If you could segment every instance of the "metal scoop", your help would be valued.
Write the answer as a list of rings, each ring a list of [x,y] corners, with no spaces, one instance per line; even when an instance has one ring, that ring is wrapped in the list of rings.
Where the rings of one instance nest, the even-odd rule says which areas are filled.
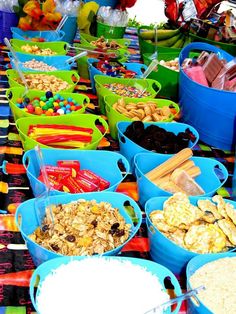
[[[38,197],[36,197],[35,202],[35,208],[38,220],[38,224],[43,231],[43,227],[42,222],[45,216],[45,213],[50,215],[50,219],[53,226],[54,222],[54,218],[53,213],[52,206],[50,203],[50,198],[49,198],[51,187],[48,178],[43,159],[42,152],[39,145],[35,146],[35,151],[37,159],[46,188],[46,190]]]
[[[159,312],[157,311],[164,310],[170,306],[176,303],[181,302],[192,297],[195,297],[201,290],[205,290],[205,287],[203,286],[201,286],[195,289],[190,290],[187,292],[175,298],[171,299],[170,300],[159,305],[158,306],[151,309],[144,313],[144,314],[148,314],[157,313]]]

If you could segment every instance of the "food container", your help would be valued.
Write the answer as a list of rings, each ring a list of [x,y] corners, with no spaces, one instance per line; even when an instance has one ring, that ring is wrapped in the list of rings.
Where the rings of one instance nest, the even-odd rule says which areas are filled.
[[[68,16],[68,18],[64,24],[62,28],[62,30],[65,34],[63,38],[63,40],[69,43],[69,44],[73,44],[74,38],[75,38],[78,27],[77,22],[77,16]]]
[[[130,235],[128,239],[121,245],[112,250],[105,252],[102,256],[113,255],[118,254],[123,247],[127,243],[134,237],[138,230],[141,224],[142,220],[142,216],[141,211],[136,202],[131,198],[125,195],[120,193],[110,192],[96,192],[92,193],[72,194],[50,196],[50,204],[66,204],[79,199],[93,200],[94,199],[98,202],[104,201],[110,203],[113,207],[118,208],[120,213],[124,218],[126,222],[132,225]],[[37,266],[48,260],[58,257],[62,256],[62,255],[46,249],[34,242],[29,237],[39,225],[39,224],[35,210],[35,199],[31,199],[21,204],[17,209],[16,214],[16,222],[18,226],[22,236],[26,243],[31,256],[35,265]],[[134,225],[132,219],[126,211],[124,205],[127,200],[133,208],[137,219],[138,223]]]
[[[160,94],[160,95],[168,98],[177,100],[178,99],[179,77],[179,72],[170,69],[158,63],[158,67],[157,71],[152,71],[148,77],[152,79],[156,80],[160,82],[162,87]],[[178,57],[179,56],[179,52],[169,53],[158,52],[158,60],[170,61]],[[144,62],[147,66],[148,65],[152,62],[151,56],[153,55],[150,53],[145,53],[143,56]]]
[[[140,35],[140,34],[142,31],[143,30],[153,30],[153,27],[149,26],[140,26],[138,29],[138,35],[140,51],[142,58],[144,58],[144,54],[147,53],[154,54],[155,50],[155,44],[150,41],[146,40],[143,39]],[[178,48],[164,47],[158,46],[158,42],[157,44],[158,48],[158,54],[159,52],[164,53],[180,53],[181,49],[182,48]]]
[[[127,86],[134,87],[142,91],[149,92],[150,94],[151,95],[145,98],[154,98],[158,94],[161,89],[161,84],[158,82],[154,80],[148,79],[130,79],[114,78],[101,75],[95,75],[94,79],[95,81],[95,85],[97,93],[99,106],[102,113],[105,113],[105,104],[104,97],[108,95],[115,95],[108,88],[104,87],[105,84],[109,84],[116,83],[123,84]]]
[[[107,75],[103,73],[93,65],[94,62],[98,62],[100,60],[98,59],[92,58],[88,58],[87,63],[88,61],[88,66],[90,79],[92,87],[94,93],[96,93],[95,83],[94,78],[95,75],[101,75],[105,76]],[[123,63],[123,64],[126,68],[128,70],[136,72],[135,78],[142,78],[143,73],[144,73],[147,68],[148,67],[144,65],[139,63]]]
[[[118,128],[117,123],[122,121],[125,122],[132,122],[131,118],[126,117],[125,115],[120,113],[113,108],[113,106],[117,101],[120,97],[121,96],[113,95],[109,95],[104,98],[106,106],[106,110],[109,126],[111,136],[115,139],[117,139],[118,135]],[[158,108],[162,108],[163,107],[168,106],[171,104],[176,112],[176,113],[171,115],[168,119],[162,120],[164,121],[160,123],[167,122],[171,122],[178,115],[180,110],[178,104],[175,103],[169,100],[161,99],[149,99],[141,98],[143,99],[137,98],[125,98],[125,102],[126,104],[131,103],[137,103],[141,101],[143,102],[147,101],[151,101],[156,104]],[[122,126],[126,124],[119,124],[119,129],[121,126],[122,130],[124,130],[120,132],[120,134],[124,132],[126,130],[122,128]],[[120,143],[121,146],[125,143]]]
[[[89,44],[83,44],[75,43],[74,46],[76,50],[78,53],[82,50],[87,50],[88,53],[87,56],[77,59],[78,71],[81,76],[86,79],[89,79],[89,75],[88,64],[87,62],[88,58],[97,58],[98,56],[102,56],[103,58],[104,54],[101,52],[100,54],[98,53],[89,52],[89,49],[93,51],[95,47]],[[106,51],[110,56],[114,56],[119,62],[127,62],[128,59],[130,55],[130,52],[126,49],[128,48],[118,48],[120,49]]]
[[[134,158],[136,154],[143,152],[150,153],[150,151],[142,147],[135,143],[126,136],[124,134],[127,128],[132,122],[122,122],[122,121],[117,123],[118,136],[121,154],[125,156],[129,162],[132,168],[133,166],[134,168]],[[187,129],[188,129],[192,132],[195,137],[196,138],[194,142],[189,141],[189,148],[193,148],[197,143],[199,138],[198,132],[192,127],[189,125],[183,123],[171,122],[173,123],[157,122],[144,122],[145,128],[151,125],[156,125],[166,130],[166,131],[173,132],[176,136],[179,132],[183,132]],[[162,155],[163,154],[157,153],[154,154]],[[166,99],[162,101],[166,102]],[[158,102],[159,104],[159,99]]]
[[[17,57],[20,61],[19,66],[22,71],[27,71],[25,72],[34,71],[38,71],[25,67],[24,66],[23,62],[31,61],[33,58],[34,60],[43,62],[50,66],[56,67],[59,70],[70,70],[73,68],[71,67],[76,67],[76,62],[68,63],[65,62],[71,58],[70,56],[44,56],[40,56],[16,52]],[[8,53],[8,54],[12,68],[15,69],[14,59],[11,53]]]
[[[15,121],[20,118],[27,117],[33,117],[36,115],[26,112],[18,107],[16,105],[18,97],[19,98],[21,98],[24,93],[25,89],[22,87],[12,87],[14,88],[9,88],[6,92],[6,96],[9,102],[10,107]],[[85,110],[88,103],[90,103],[90,99],[86,96],[82,94],[61,92],[60,95],[64,97],[64,98],[68,98],[70,97],[77,101],[82,107],[82,108],[76,111],[71,112],[71,114],[80,114],[84,113]],[[26,93],[25,97],[32,99],[36,97],[40,97],[45,95],[45,92],[41,91],[31,90],[30,91]]]
[[[96,34],[98,37],[103,36],[106,38],[113,38],[111,39],[123,38],[125,33],[126,27],[120,26],[111,26],[107,24],[102,23],[97,21],[97,32]]]
[[[145,175],[147,173],[173,156],[174,155],[167,155],[152,153],[144,153],[146,152],[137,154],[134,158],[135,172],[137,177],[138,185],[138,189],[140,193],[140,203],[143,204],[151,198],[159,196],[171,196],[172,194],[160,188],[150,181]],[[195,178],[196,183],[200,185],[205,192],[201,197],[208,196],[212,196],[226,181],[228,177],[228,172],[224,165],[216,160],[210,158],[198,157],[193,157],[189,159],[193,161],[196,166],[200,167],[201,173],[197,178]]]
[[[65,33],[61,30],[57,32],[58,31],[24,31],[21,29],[17,27],[11,27],[11,31],[14,39],[17,39],[27,41],[32,41],[33,38],[40,38],[44,40],[46,42],[59,41],[63,40]],[[37,43],[36,40],[35,43]]]
[[[26,75],[29,74],[36,74],[53,75],[68,83],[70,86],[66,89],[62,91],[64,92],[73,92],[76,86],[80,79],[80,78],[77,72],[75,71],[58,71],[44,72],[36,71],[34,72],[26,71],[22,73]],[[17,71],[15,70],[7,70],[6,73],[10,87],[21,87],[25,85],[18,83],[18,82],[14,80],[20,77]]]
[[[190,290],[191,289],[190,278],[198,269],[202,267],[206,264],[217,260],[223,258],[227,258],[236,257],[236,253],[231,252],[227,252],[227,253],[214,254],[210,254],[200,255],[193,258],[188,262],[186,271],[187,279],[187,286]],[[196,296],[197,302],[193,302],[192,298],[188,300],[188,305],[189,313],[194,314],[211,314],[212,312],[202,303],[198,297],[199,296]],[[235,204],[234,202],[234,206],[235,208]]]
[[[153,211],[158,209],[161,210],[163,209],[163,203],[170,197],[153,197],[147,201],[145,205],[146,221],[148,229],[148,235],[150,246],[150,254],[153,261],[157,262],[171,270],[175,275],[179,274],[183,275],[185,272],[187,264],[190,260],[196,256],[198,256],[198,259],[205,259],[205,256],[213,256],[217,254],[199,254],[188,250],[180,246],[173,242],[169,239],[155,227],[150,218],[150,215]],[[203,197],[189,197],[191,204],[196,205],[199,199],[210,199]],[[216,255],[223,257],[225,253],[220,253]],[[235,202],[227,200],[227,201],[235,206]]]
[[[165,278],[169,278],[171,281],[174,287],[173,289],[176,296],[181,295],[181,289],[178,281],[174,275],[166,268],[158,264],[148,260],[135,258],[125,257],[109,257],[103,256],[102,259],[109,259],[123,261],[125,262],[128,261],[135,265],[140,265],[138,266],[145,268],[149,272],[158,277],[159,280],[165,292],[166,290],[164,283]],[[39,290],[37,290],[35,297],[35,286],[39,277],[40,279],[38,286],[39,288],[43,281],[48,275],[52,273],[53,270],[72,261],[77,260],[79,261],[83,259],[87,259],[87,257],[61,257],[47,262],[41,265],[35,270],[31,279],[30,286],[30,293],[31,301],[37,312],[37,298],[39,294]],[[171,313],[176,314],[180,311],[181,302],[178,302],[176,307],[174,310],[166,309],[163,314]],[[131,294],[133,293],[131,288],[130,295],[132,301],[135,296]],[[97,258],[96,256],[92,258]],[[93,269],[90,270],[93,272]],[[125,283],[125,277],[124,280]]]
[[[58,55],[66,55],[68,49],[68,45],[67,42],[60,41],[56,42],[42,42],[44,43],[39,42],[35,42],[23,40],[15,39],[11,39],[10,42],[12,46],[13,49],[17,52],[19,52],[33,55],[35,54],[28,53],[23,50],[22,49],[21,47],[25,45],[33,46],[37,46],[42,49],[50,48],[52,51],[56,53],[55,56]]]
[[[101,37],[102,36],[106,38],[108,42],[109,43],[113,41],[114,41],[113,39],[109,39],[109,37],[107,37],[103,34],[102,34],[97,37],[93,36],[89,34],[83,33],[81,33],[80,36],[81,44],[86,45],[87,45],[94,48],[96,46],[90,42],[98,40],[100,36]],[[122,39],[115,39],[115,42],[118,44],[119,44],[120,48],[127,48],[130,44],[130,40],[126,38]]]
[[[87,150],[91,150],[96,149],[99,143],[104,136],[107,131],[108,130],[108,126],[105,120],[100,117],[91,114],[87,115],[64,115],[60,116],[50,117],[50,124],[56,124],[72,126],[88,127],[93,129],[92,142],[84,147],[83,149]],[[25,151],[32,149],[38,144],[43,148],[52,148],[37,142],[33,139],[28,136],[28,130],[30,125],[41,124],[49,124],[49,120],[48,117],[42,117],[37,116],[31,117],[21,118],[16,121],[16,126],[19,132],[23,147]],[[103,135],[95,124],[98,122],[105,128],[105,132]],[[78,148],[76,150],[80,149],[82,148]]]
[[[192,33],[189,33],[190,38],[195,42],[201,42],[209,44],[217,47],[218,48],[223,50],[232,55],[232,56],[236,56],[236,48],[235,44],[232,43],[232,44],[227,43],[219,42],[202,37],[199,36]]]
[[[101,151],[83,150],[85,151],[72,150],[44,149],[43,147],[42,152],[43,158],[45,165],[56,166],[58,160],[76,160],[80,161],[81,169],[86,169],[91,171],[100,176],[109,182],[110,182],[110,186],[106,191],[115,191],[118,185],[124,178],[128,174],[130,169],[129,164],[125,157],[118,153],[106,151]],[[33,149],[28,151],[24,154],[22,162],[26,170],[27,175],[32,189],[35,197],[39,196],[43,192],[45,191],[45,184],[38,180],[38,177],[40,173],[40,169],[37,160],[36,152]],[[51,191],[54,196],[59,194],[64,195],[68,193],[55,190]],[[124,168],[121,173],[119,166],[120,162]]]
[[[17,26],[19,18],[15,13],[2,11],[0,9],[0,27],[1,31],[0,36],[0,43],[4,44],[4,39],[5,37],[9,39],[12,38],[11,27],[16,26]]]
[[[179,92],[180,100],[180,104],[183,115],[182,116],[183,121],[190,124],[198,130],[201,140],[209,145],[225,150],[233,150],[236,144],[235,127],[236,106],[233,106],[236,96],[235,92],[225,91],[207,87],[199,84],[190,79],[181,68],[180,71]],[[188,57],[190,52],[194,50],[208,51],[216,53],[220,59],[225,58],[228,62],[234,58],[224,51],[217,48],[211,45],[203,43],[192,43],[187,46],[181,51],[179,61],[181,66],[186,57]]]

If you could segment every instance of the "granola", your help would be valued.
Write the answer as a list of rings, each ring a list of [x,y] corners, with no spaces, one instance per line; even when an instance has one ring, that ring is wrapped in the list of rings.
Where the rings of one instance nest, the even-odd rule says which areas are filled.
[[[54,206],[52,208],[54,219],[54,224],[52,224],[51,217],[48,209],[46,211],[46,215],[42,225],[43,225],[41,230],[39,226],[30,237],[33,241],[47,249],[63,255],[67,255],[71,256],[100,254],[113,249],[123,244],[128,239],[132,225],[126,223],[118,208],[113,208],[111,204],[107,202],[102,202],[98,203],[94,200],[88,200],[80,199],[77,201],[66,204]]]

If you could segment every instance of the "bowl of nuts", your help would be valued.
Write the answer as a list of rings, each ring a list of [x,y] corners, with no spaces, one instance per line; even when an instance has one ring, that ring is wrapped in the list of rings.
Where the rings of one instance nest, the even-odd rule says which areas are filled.
[[[73,149],[91,150],[96,149],[102,139],[108,130],[108,126],[105,120],[99,116],[91,114],[66,114],[68,115],[52,116],[49,118],[45,116],[36,116],[20,118],[16,122],[16,126],[19,132],[23,147],[25,151],[32,149],[37,145],[44,148]]]
[[[72,57],[64,55],[52,56],[40,56],[34,55],[17,52],[16,53],[17,57],[20,62],[19,62],[18,66],[20,67],[21,71],[36,71],[47,72],[61,70],[69,70],[73,67],[77,67],[75,62],[68,63],[67,61]],[[15,62],[13,57],[11,53],[8,53],[8,54],[12,68],[15,69]]]
[[[10,41],[13,48],[16,52],[18,52],[35,55],[47,56],[66,55],[68,49],[68,45],[67,43],[62,41],[46,43],[36,42],[38,43],[23,40],[15,39],[11,39]]]
[[[113,49],[115,50],[121,48],[126,48],[129,46],[130,42],[130,40],[126,38],[122,39],[107,39],[102,36],[101,37],[97,37],[84,33],[82,33],[80,34],[81,42],[83,45],[87,45],[91,47],[96,47],[96,48],[105,50],[108,49]]]
[[[142,218],[141,210],[133,199],[123,194],[114,192],[96,192],[92,193],[58,195],[50,196],[48,207],[41,207],[40,212],[35,199],[31,199],[21,204],[18,208],[16,214],[16,222],[26,243],[35,265],[37,266],[46,261],[61,256],[71,256],[92,255],[96,254],[103,255],[116,255],[136,234],[141,224]],[[53,221],[50,213],[50,209],[53,216]]]
[[[176,122],[160,122],[124,121],[117,122],[119,144],[121,154],[125,156],[130,163],[133,169],[134,163],[134,156],[139,153],[144,152],[154,152],[159,155],[170,154],[176,153],[182,149],[187,147],[192,148],[197,144],[199,137],[198,133],[195,128],[187,124]]]
[[[96,91],[97,91],[98,99],[99,106],[102,113],[105,113],[105,103],[104,98],[105,96],[114,94],[119,96],[131,98],[154,98],[159,93],[161,89],[161,85],[158,81],[150,79],[134,78],[136,79],[126,78],[121,78],[111,77],[100,75],[96,75],[94,76]]]
[[[225,252],[233,251],[236,244],[235,239],[232,235],[235,228],[235,215],[236,203],[232,201],[224,199],[218,195],[211,197],[187,197],[187,195],[182,193],[176,193],[170,197],[154,197],[148,200],[145,205],[146,220],[148,229],[148,235],[150,243],[150,253],[153,261],[155,261],[166,267],[176,274],[184,274],[186,269],[187,263],[193,258],[201,255],[203,259],[206,254],[218,253],[224,255]]]
[[[104,98],[106,106],[106,111],[108,119],[110,129],[110,133],[113,138],[117,139],[118,136],[117,123],[121,121],[132,121],[155,122],[170,122],[174,119],[178,117],[180,110],[179,105],[169,100],[161,99],[154,99],[124,98],[114,95],[109,95]]]
[[[63,91],[68,92],[73,92],[75,87],[78,82],[80,78],[76,71],[60,71],[42,72],[38,71],[32,72],[23,72],[25,79],[29,89],[34,90],[46,91],[57,92]],[[10,87],[20,87],[24,86],[20,77],[16,70],[7,70],[6,73],[9,83]]]
[[[25,95],[25,89],[22,87],[13,87],[6,90],[6,95],[15,121],[20,118],[25,117],[31,117],[35,115],[39,116],[44,115],[48,117],[61,115],[68,114],[79,114],[84,113],[86,106],[90,103],[90,99],[86,96],[82,94],[61,92],[59,93],[53,93],[50,91],[45,92],[43,91],[36,91],[30,90]]]

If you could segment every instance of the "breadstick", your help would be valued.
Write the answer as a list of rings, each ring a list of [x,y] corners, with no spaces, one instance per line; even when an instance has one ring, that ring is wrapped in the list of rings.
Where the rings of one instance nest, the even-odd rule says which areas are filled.
[[[156,179],[164,176],[175,169],[185,161],[189,159],[193,154],[191,149],[189,148],[185,148],[166,161],[149,172],[144,175],[146,175],[148,179],[152,181]]]
[[[193,167],[192,167],[189,169],[185,170],[188,174],[189,175],[193,178],[194,178],[201,174],[201,171],[199,167],[195,166]]]

